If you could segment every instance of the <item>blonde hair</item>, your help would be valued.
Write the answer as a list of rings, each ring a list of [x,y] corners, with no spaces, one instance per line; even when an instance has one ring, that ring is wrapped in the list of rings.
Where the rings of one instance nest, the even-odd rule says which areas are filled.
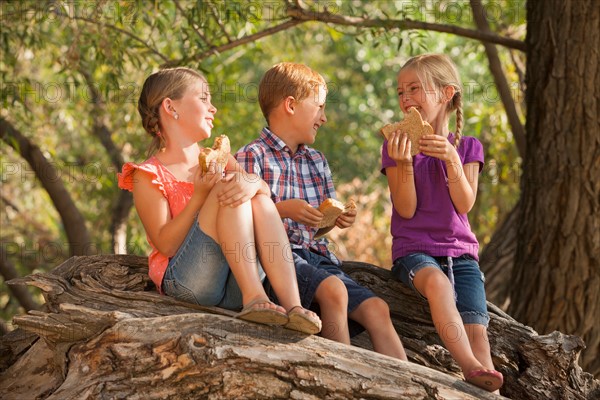
[[[206,78],[200,73],[189,68],[182,67],[170,68],[160,70],[152,74],[145,80],[138,102],[138,111],[142,120],[142,125],[148,134],[152,137],[152,141],[148,149],[148,157],[165,147],[166,144],[164,136],[161,132],[161,127],[159,110],[162,103],[165,98],[169,98],[175,100],[182,98],[185,93],[186,89],[199,79],[206,82]]]
[[[275,65],[267,71],[261,80],[259,87],[258,99],[263,115],[269,124],[269,116],[273,109],[279,105],[282,100],[289,96],[294,97],[297,101],[301,101],[313,94],[318,93],[318,88],[322,85],[327,90],[325,79],[318,73],[306,65],[288,62],[283,62]]]
[[[424,54],[410,58],[401,68],[400,72],[407,69],[412,69],[416,72],[425,88],[434,88],[438,94],[443,92],[444,88],[450,86],[456,89],[454,95],[448,103],[446,110],[446,114],[456,111],[456,126],[454,147],[458,148],[462,134],[463,121],[462,98],[462,86],[456,66],[448,56],[441,54]]]

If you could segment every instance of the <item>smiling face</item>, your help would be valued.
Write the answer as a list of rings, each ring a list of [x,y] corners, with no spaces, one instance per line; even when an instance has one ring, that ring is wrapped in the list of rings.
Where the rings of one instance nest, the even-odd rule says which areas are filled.
[[[400,71],[398,75],[398,84],[397,91],[401,110],[406,114],[410,107],[415,107],[419,112],[424,120],[435,126],[440,122],[446,120],[446,103],[443,99],[443,96],[439,89],[432,87],[426,87],[416,71],[411,68],[407,68]]]
[[[192,85],[187,88],[182,98],[173,101],[173,107],[176,111],[179,117],[177,121],[183,132],[199,137],[195,141],[199,141],[210,137],[212,132],[214,117],[217,110],[215,106],[211,104],[211,96],[208,83],[201,79],[197,79]]]
[[[313,94],[302,100],[295,102],[294,113],[294,118],[296,127],[297,137],[296,137],[298,144],[314,144],[318,130],[327,120],[325,113],[326,89],[324,85],[319,85],[317,90]]]

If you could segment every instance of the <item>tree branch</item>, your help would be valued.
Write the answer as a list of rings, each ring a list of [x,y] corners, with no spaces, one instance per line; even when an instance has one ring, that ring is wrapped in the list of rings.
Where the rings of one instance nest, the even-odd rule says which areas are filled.
[[[503,104],[515,139],[520,156],[524,159],[526,152],[526,148],[525,129],[520,120],[506,77],[502,68],[501,62],[495,45],[484,41],[483,43],[489,63],[490,69]],[[482,32],[491,34],[491,30],[485,15],[485,11],[480,0],[470,0],[470,2],[475,22],[479,30]]]
[[[215,7],[214,3],[210,2],[206,3],[210,8],[212,12],[213,19],[214,19],[221,29],[227,40],[227,42],[232,42],[232,39],[222,22],[218,16],[218,12]]]
[[[180,4],[178,0],[173,0],[174,3],[176,7],[188,21],[191,27],[197,35],[209,48],[213,47],[210,42],[191,20],[187,15],[185,11]]]
[[[168,58],[156,49],[149,45],[142,39],[131,32],[111,24],[105,23],[106,22],[100,23],[97,21],[90,18],[84,17],[75,13],[71,18],[75,20],[79,20],[96,25],[101,25],[117,31],[131,38],[140,43],[152,53],[159,57],[159,58],[165,62],[167,62]]]
[[[294,20],[305,22],[308,21],[316,21],[346,26],[394,29],[406,30],[410,29],[421,30],[426,30],[453,34],[481,41],[500,45],[525,52],[526,48],[525,42],[518,40],[499,36],[490,32],[485,32],[455,26],[409,20],[380,19],[376,18],[374,19],[337,14],[333,14],[326,10],[322,12],[304,9],[300,6],[294,6],[288,3],[287,15]]]
[[[181,59],[169,61],[162,65],[162,67],[173,67],[191,61],[200,61],[211,54],[220,53],[260,39],[288,29],[305,22],[306,21],[294,20],[288,20],[288,21],[273,27],[264,30],[255,34],[250,35],[228,43],[226,44],[214,47],[206,51]]]
[[[19,285],[7,285],[10,291],[19,303],[26,311],[39,309],[40,305],[34,301],[27,287]],[[6,283],[10,280],[19,278],[19,275],[13,263],[8,259],[8,255],[6,253],[4,245],[0,246],[0,274]]]

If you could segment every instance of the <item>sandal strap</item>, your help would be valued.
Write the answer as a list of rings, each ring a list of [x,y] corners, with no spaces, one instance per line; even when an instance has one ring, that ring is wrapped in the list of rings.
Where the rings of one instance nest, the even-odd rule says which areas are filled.
[[[289,314],[294,310],[298,308],[303,309],[305,308],[301,306],[303,305],[297,305],[295,306],[294,306],[287,311],[288,315]]]
[[[248,309],[254,307],[255,305],[262,304],[268,304],[277,305],[271,301],[267,298],[257,298],[244,305],[243,304],[243,309]]]

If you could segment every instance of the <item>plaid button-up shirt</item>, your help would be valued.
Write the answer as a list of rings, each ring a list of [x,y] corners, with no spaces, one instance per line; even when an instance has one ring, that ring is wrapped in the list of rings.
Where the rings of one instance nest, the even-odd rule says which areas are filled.
[[[308,202],[312,207],[318,207],[326,198],[336,198],[331,172],[327,161],[322,153],[303,144],[299,146],[295,154],[292,154],[290,148],[278,137],[267,128],[263,128],[259,138],[239,150],[236,155],[236,159],[245,170],[258,175],[268,184],[271,190],[271,198],[275,203],[290,199],[302,199]],[[339,266],[340,262],[334,254],[329,251],[327,239],[323,238],[315,240],[314,236],[318,229],[300,223],[284,217],[283,222],[289,238],[292,248],[300,248],[309,249],[330,259]]]

